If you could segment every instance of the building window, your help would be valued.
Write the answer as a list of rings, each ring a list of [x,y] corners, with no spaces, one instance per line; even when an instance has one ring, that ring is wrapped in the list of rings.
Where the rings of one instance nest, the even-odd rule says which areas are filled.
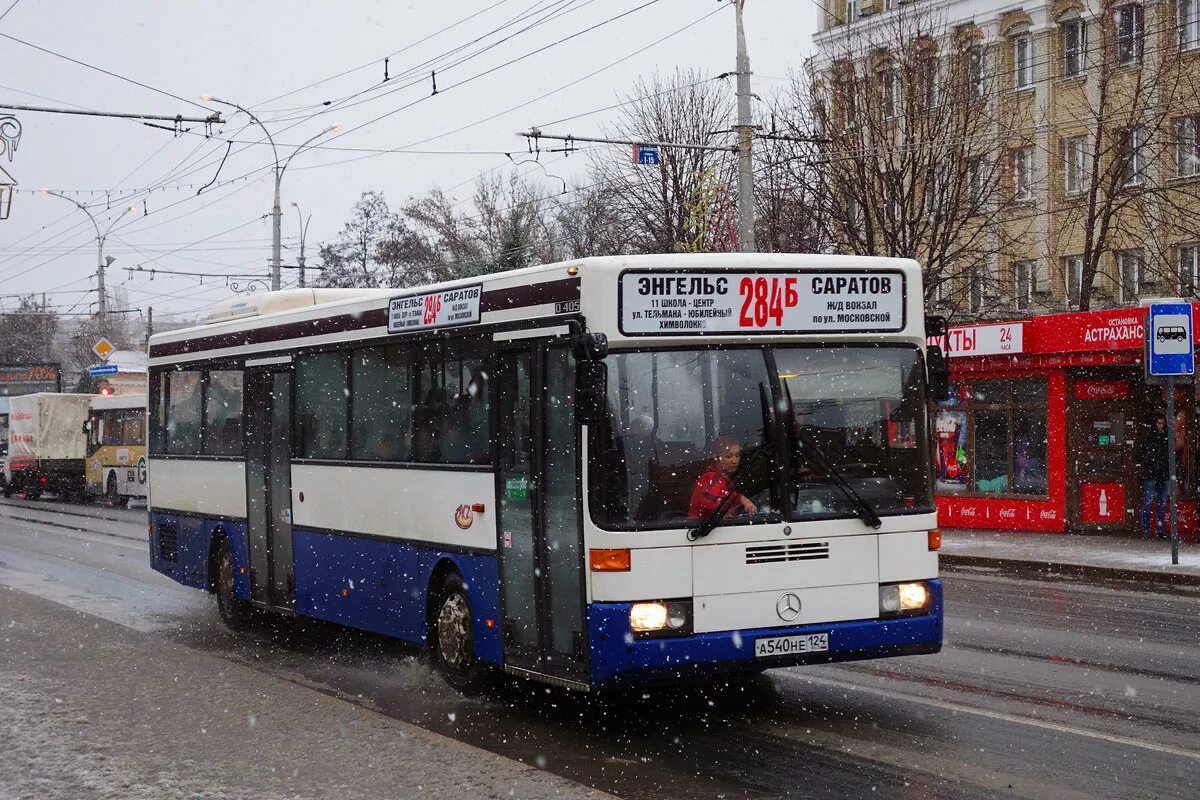
[[[1023,34],[1012,38],[1013,48],[1015,83],[1017,89],[1033,86],[1034,65],[1033,40],[1031,34]]]
[[[1119,285],[1122,303],[1136,300],[1142,287],[1146,285],[1145,263],[1142,251],[1138,248],[1119,252],[1117,258]]]
[[[884,0],[884,10],[887,11],[894,10],[897,6],[899,0]]]
[[[1184,50],[1194,49],[1200,46],[1200,0],[1178,0],[1177,7],[1180,48]]]
[[[927,171],[924,189],[925,197],[925,205],[928,216],[932,218],[939,214],[944,208],[942,200],[945,196],[945,177],[939,174],[935,166],[931,166]]]
[[[1179,265],[1179,277],[1180,293],[1186,296],[1196,296],[1197,288],[1200,283],[1200,244],[1191,244],[1178,247]]]
[[[986,162],[982,156],[977,156],[970,159],[968,164],[969,204],[974,208],[981,206],[984,200],[984,194]]]
[[[1028,310],[1032,305],[1034,294],[1040,290],[1037,284],[1037,261],[1021,261],[1014,264],[1015,282],[1015,294],[1016,306],[1018,310]]]
[[[1083,272],[1084,260],[1082,256],[1067,256],[1062,259],[1065,295],[1072,307],[1078,307],[1080,300],[1080,294],[1083,281]]]
[[[985,81],[986,59],[984,47],[980,44],[972,44],[968,52],[968,78],[971,97],[975,99],[982,99],[985,94]]]
[[[970,269],[968,277],[968,302],[970,310],[974,313],[980,313],[984,311],[987,293],[986,269],[981,265],[976,265]]]
[[[1086,23],[1081,19],[1074,19],[1063,22],[1061,27],[1063,62],[1063,77],[1071,77],[1081,75],[1085,70],[1086,38]]]
[[[897,116],[900,105],[900,81],[896,70],[889,68],[880,74],[881,97],[884,117],[891,120]]]
[[[1124,130],[1122,134],[1121,155],[1124,162],[1123,167],[1123,183],[1127,186],[1135,186],[1143,183],[1146,164],[1146,146],[1147,134],[1145,128],[1138,127]]]
[[[950,400],[939,403],[935,425],[935,461],[936,489],[939,494],[964,494],[1044,496],[1047,492],[1047,385],[1045,379],[1023,379],[1010,381],[982,381],[952,386]]]
[[[1177,149],[1177,174],[1181,177],[1188,177],[1200,175],[1200,136],[1198,136],[1198,117],[1193,116],[1175,119],[1175,126]]]
[[[1067,194],[1081,192],[1084,187],[1086,173],[1087,135],[1082,135],[1064,139],[1063,146],[1064,170],[1064,189]]]
[[[1013,169],[1014,173],[1014,198],[1018,201],[1026,201],[1032,199],[1034,178],[1034,151],[1032,145],[1014,151]]]
[[[1118,63],[1122,65],[1134,64],[1140,62],[1143,52],[1144,28],[1144,17],[1142,5],[1130,4],[1116,10]]]
[[[847,0],[846,5],[846,14],[845,18],[848,23],[853,22],[858,20],[860,16],[859,9],[859,4],[858,0]]]
[[[925,109],[932,109],[936,107],[939,101],[938,82],[939,65],[937,56],[930,55],[925,58],[922,66]]]

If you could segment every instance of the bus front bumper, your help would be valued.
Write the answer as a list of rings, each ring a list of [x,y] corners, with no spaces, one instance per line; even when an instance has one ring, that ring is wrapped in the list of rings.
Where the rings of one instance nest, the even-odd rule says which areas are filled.
[[[940,579],[927,581],[931,596],[929,612],[919,616],[727,631],[658,638],[645,638],[633,635],[629,621],[630,603],[594,603],[589,606],[588,615],[592,686],[677,680],[727,672],[754,672],[770,668],[935,653],[941,649],[943,634],[943,594]],[[754,642],[759,638],[792,636],[818,633],[829,633],[829,651],[755,658]]]

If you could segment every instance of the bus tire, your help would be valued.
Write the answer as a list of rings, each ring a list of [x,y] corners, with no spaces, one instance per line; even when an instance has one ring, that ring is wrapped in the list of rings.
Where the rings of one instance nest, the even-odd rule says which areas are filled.
[[[466,695],[476,695],[484,689],[487,667],[475,657],[473,643],[473,621],[468,593],[464,582],[458,572],[450,572],[446,576],[439,594],[430,626],[430,653],[436,669],[453,688]]]
[[[107,480],[106,489],[106,497],[111,506],[118,508],[123,508],[128,506],[129,498],[126,496],[121,496],[118,491],[116,473],[110,473]]]
[[[221,537],[216,546],[216,570],[214,592],[216,596],[218,611],[225,625],[235,631],[245,628],[252,616],[252,608],[250,603],[237,597],[234,588],[234,575],[232,555],[228,540]]]

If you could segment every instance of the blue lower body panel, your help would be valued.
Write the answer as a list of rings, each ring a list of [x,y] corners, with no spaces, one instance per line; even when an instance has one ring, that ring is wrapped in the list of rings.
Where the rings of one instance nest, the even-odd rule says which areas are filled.
[[[297,529],[293,530],[297,613],[422,644],[424,643],[428,592],[435,592],[441,587],[429,586],[436,566],[450,560],[466,582],[472,613],[476,656],[487,663],[501,664],[498,570],[495,556],[439,551],[434,544],[428,546]]]
[[[250,592],[245,522],[221,518],[205,518],[152,511],[149,515],[150,525],[150,551],[152,568],[185,585],[206,590],[210,589],[210,558],[212,544],[216,535],[221,531],[230,543],[233,564],[235,591],[239,597],[248,598]]]
[[[643,638],[634,635],[629,624],[629,603],[592,603],[588,615],[592,685],[649,682],[724,672],[750,671],[812,663],[825,663],[937,652],[941,648],[943,633],[942,587],[940,580],[927,581],[931,594],[930,613],[919,616],[707,633],[671,638]],[[807,634],[829,632],[829,652],[754,658],[754,643],[757,638]]]
[[[498,570],[496,556],[443,551],[432,544],[428,546],[293,528],[296,599],[295,611],[300,614],[424,645],[428,595],[441,587],[429,585],[439,564],[450,561],[466,583],[473,618],[475,653],[482,661],[499,665],[502,661],[500,631]],[[246,527],[242,521],[151,511],[150,566],[182,584],[205,590],[211,589],[209,558],[214,537],[223,530],[232,550],[236,597],[251,598]]]

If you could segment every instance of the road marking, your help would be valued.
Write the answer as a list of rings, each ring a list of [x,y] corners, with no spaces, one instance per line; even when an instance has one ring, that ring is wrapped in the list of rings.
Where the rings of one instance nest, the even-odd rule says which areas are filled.
[[[916,703],[954,712],[961,712],[1000,721],[1031,726],[1061,733],[1071,734],[1112,743],[1200,761],[1200,752],[1188,750],[1167,745],[1141,741],[1126,737],[1066,725],[1050,721],[973,707],[958,703],[899,692],[878,689],[832,678],[828,678],[778,671],[772,675],[870,694],[888,699],[897,699]]]

